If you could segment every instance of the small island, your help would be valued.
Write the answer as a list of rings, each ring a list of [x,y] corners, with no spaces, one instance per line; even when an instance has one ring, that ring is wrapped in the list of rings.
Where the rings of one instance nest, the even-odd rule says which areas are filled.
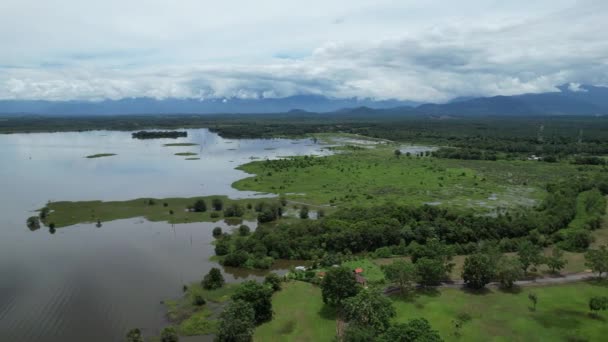
[[[132,139],[149,139],[170,138],[174,138],[172,139],[183,137],[187,137],[188,135],[186,131],[141,131],[132,133]]]
[[[192,157],[188,158],[185,158],[185,160],[200,160],[200,158],[196,157]]]
[[[99,154],[95,154],[86,156],[85,158],[91,159],[95,158],[99,158],[106,157],[114,156],[117,154],[111,153],[101,153]]]
[[[189,152],[178,152],[180,153],[175,153],[176,156],[187,156],[185,157],[193,156],[197,156],[197,153]]]
[[[187,146],[197,146],[200,144],[194,143],[169,143],[162,146],[166,147],[170,147]]]

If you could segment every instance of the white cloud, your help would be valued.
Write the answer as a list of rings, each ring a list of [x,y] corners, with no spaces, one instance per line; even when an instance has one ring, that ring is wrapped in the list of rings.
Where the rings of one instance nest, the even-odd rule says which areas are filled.
[[[608,4],[604,1],[463,1],[446,3],[442,1],[346,1],[222,1],[109,1],[97,2],[69,0],[3,0],[0,7],[0,99],[93,99],[144,96],[163,97],[279,97],[305,93],[342,97],[394,98],[421,101],[444,101],[457,96],[511,94],[556,90],[555,85],[570,83],[608,84],[608,41],[601,36],[608,27]]]

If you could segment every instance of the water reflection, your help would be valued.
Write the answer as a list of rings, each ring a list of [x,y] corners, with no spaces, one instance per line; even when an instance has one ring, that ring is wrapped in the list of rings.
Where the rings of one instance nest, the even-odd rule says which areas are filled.
[[[0,341],[119,341],[130,328],[140,327],[146,336],[157,335],[165,319],[165,309],[160,301],[182,295],[182,285],[201,279],[216,263],[208,259],[213,255],[212,230],[218,225],[226,232],[244,223],[255,230],[256,222],[243,221],[170,225],[162,222],[149,222],[140,218],[78,225],[67,228],[39,229],[27,223],[26,218],[38,215],[36,210],[50,200],[123,200],[138,198],[186,197],[216,194],[235,198],[254,196],[253,192],[240,192],[231,188],[231,183],[248,175],[233,168],[252,159],[275,158],[280,156],[329,153],[308,140],[293,145],[291,140],[226,140],[206,130],[188,130],[188,139],[133,140],[128,132],[97,132],[0,135],[0,198],[3,210],[0,216]],[[261,277],[266,273],[239,269],[223,269],[227,282]],[[174,156],[178,152],[196,152],[201,159],[186,161],[184,157]],[[164,147],[163,143],[192,142],[198,146]],[[117,153],[113,157],[89,159],[83,157],[99,153]],[[289,265],[276,265],[275,272],[283,272]]]

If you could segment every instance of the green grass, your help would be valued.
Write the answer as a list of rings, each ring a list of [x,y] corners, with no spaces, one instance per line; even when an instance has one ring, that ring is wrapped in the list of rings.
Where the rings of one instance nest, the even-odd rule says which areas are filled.
[[[385,279],[384,273],[380,267],[370,259],[360,259],[358,260],[354,260],[343,263],[343,265],[349,268],[354,270],[354,269],[359,267],[363,269],[363,273],[361,275],[369,282],[375,283],[379,282],[383,282]]]
[[[206,290],[201,287],[199,283],[193,283],[189,287],[183,297],[177,300],[164,301],[167,309],[167,316],[170,322],[176,325],[180,335],[187,336],[203,335],[215,333],[217,330],[217,316],[236,288],[238,284],[227,284],[222,288],[215,290]],[[193,303],[196,295],[201,295],[207,302],[204,306],[195,306]]]
[[[602,284],[587,282],[539,287],[526,287],[518,293],[505,293],[498,290],[489,290],[482,294],[472,294],[456,289],[444,289],[430,295],[420,295],[409,301],[394,298],[397,314],[396,322],[405,322],[410,319],[425,317],[446,341],[602,341],[608,332],[608,313],[600,314],[600,318],[593,318],[589,315],[588,304],[589,297],[604,295],[608,292],[608,282]],[[453,322],[459,314],[469,314],[473,319],[463,325],[460,338],[454,335],[455,330]],[[527,295],[534,291],[538,297],[537,311],[530,310],[530,302]]]
[[[179,146],[183,147],[188,146],[197,146],[200,144],[192,143],[167,143],[169,144],[165,144],[162,146],[169,147],[175,147]]]
[[[198,155],[197,153],[189,152],[177,152],[179,153],[175,153],[174,155],[179,156],[194,156]]]
[[[174,198],[154,199],[154,205],[149,204],[149,197],[126,201],[113,201],[105,202],[101,201],[59,202],[52,202],[46,205],[51,211],[45,223],[55,223],[57,228],[68,226],[80,223],[93,223],[99,220],[103,222],[136,217],[143,217],[150,221],[165,221],[171,223],[214,222],[223,219],[220,211],[218,219],[210,216],[212,209],[202,213],[187,211],[188,207],[193,205],[197,199],[205,199],[209,210],[212,198],[221,198],[225,206],[236,202],[246,207],[247,202],[253,204],[264,199],[247,199],[235,200],[229,199],[225,196],[206,196],[208,197],[184,198]],[[246,209],[243,219],[254,220],[258,214],[252,209]],[[167,203],[166,208],[163,203]],[[173,214],[169,213],[172,209]]]
[[[275,294],[272,301],[274,313],[273,320],[260,326],[255,330],[254,341],[313,341],[317,342],[334,341],[336,326],[336,315],[333,309],[324,305],[322,301],[320,289],[312,284],[295,281],[283,284],[283,289]]]
[[[94,158],[100,158],[105,157],[114,156],[117,154],[111,153],[101,153],[99,154],[95,154],[86,156],[85,158],[93,159]]]
[[[376,205],[386,201],[416,205],[432,202],[457,208],[490,211],[496,208],[509,208],[532,205],[544,197],[543,185],[550,180],[568,176],[577,172],[573,166],[566,164],[556,164],[522,161],[473,161],[410,157],[402,156],[398,158],[393,155],[394,146],[368,149],[356,149],[328,157],[318,158],[304,166],[293,164],[283,168],[274,167],[282,162],[255,161],[238,167],[254,176],[234,182],[233,186],[240,190],[287,194],[288,199],[314,204],[355,205]]]

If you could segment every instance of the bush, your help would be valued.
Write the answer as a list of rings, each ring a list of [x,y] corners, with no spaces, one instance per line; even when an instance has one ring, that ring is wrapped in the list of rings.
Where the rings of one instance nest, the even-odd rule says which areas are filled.
[[[162,330],[161,335],[161,342],[177,342],[179,341],[179,337],[177,333],[177,330],[173,327],[167,327]]]
[[[222,240],[220,240],[216,242],[215,249],[215,254],[218,256],[222,256],[227,255],[230,251],[230,246],[229,242]]]
[[[195,294],[193,300],[193,305],[198,306],[202,306],[206,304],[206,302],[204,298],[199,294]]]
[[[211,212],[210,215],[211,218],[217,218],[221,217],[221,213],[217,212]]]
[[[213,198],[212,201],[211,206],[212,204],[213,209],[217,211],[221,211],[223,208],[223,201],[219,198]]]
[[[204,200],[200,199],[196,201],[193,206],[193,210],[196,212],[204,212],[207,210],[206,203]]]
[[[202,282],[203,289],[211,290],[220,288],[224,285],[225,281],[223,276],[218,268],[212,268],[207,275],[206,274]]]
[[[242,225],[238,228],[238,232],[240,236],[248,236],[250,233],[250,228],[246,225]]]
[[[227,217],[241,217],[244,215],[244,211],[243,207],[238,204],[234,203],[225,208],[224,211],[224,216]]]
[[[281,289],[281,279],[278,275],[274,273],[269,273],[265,278],[264,283],[268,285],[274,292],[282,290]]]
[[[215,227],[212,232],[212,233],[215,238],[219,238],[222,234],[222,228],[220,227]]]
[[[247,262],[248,258],[248,253],[244,251],[240,250],[226,255],[223,261],[223,265],[233,267],[239,267],[243,265]]]

